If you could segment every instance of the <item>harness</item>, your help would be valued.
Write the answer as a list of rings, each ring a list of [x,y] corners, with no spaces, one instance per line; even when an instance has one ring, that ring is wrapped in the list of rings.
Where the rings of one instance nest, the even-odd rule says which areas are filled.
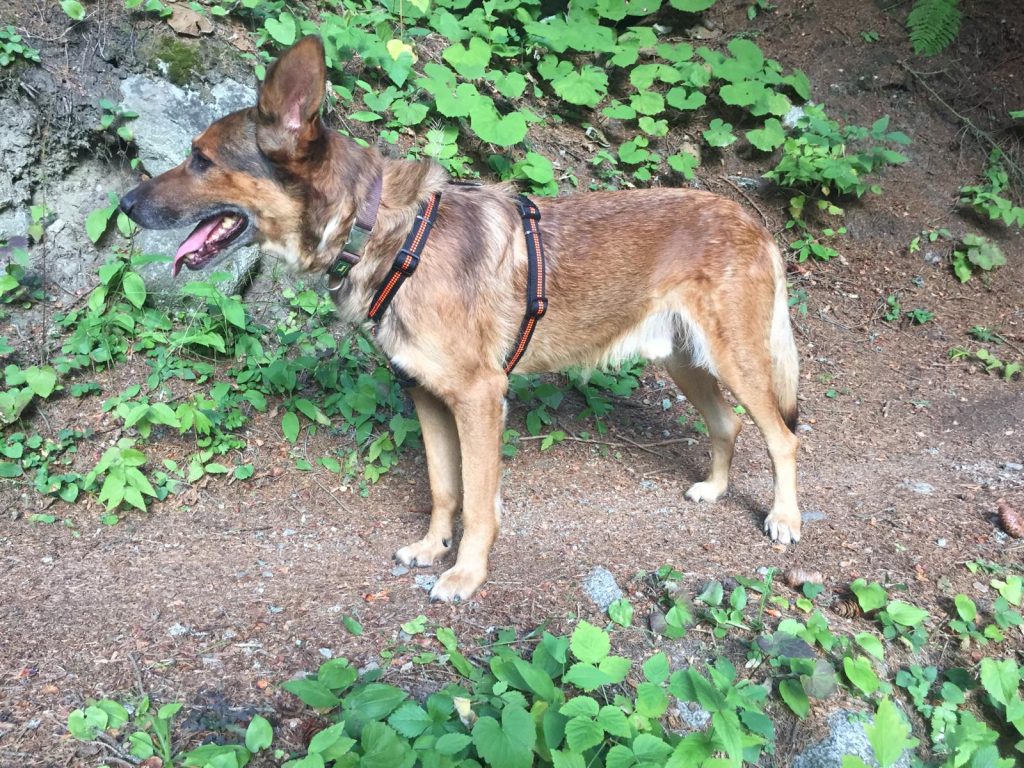
[[[526,195],[519,195],[516,203],[522,221],[528,256],[528,276],[526,288],[526,309],[516,342],[503,365],[504,374],[509,375],[524,355],[538,323],[548,308],[545,261],[540,224],[541,215],[538,208]],[[378,323],[401,286],[415,271],[437,217],[440,204],[441,192],[435,192],[420,206],[412,229],[395,257],[388,275],[375,293],[368,312],[368,319]],[[340,287],[340,282],[354,264],[358,262],[374,225],[380,202],[380,177],[378,176],[371,191],[371,196],[358,215],[346,242],[335,261],[328,270],[329,290],[333,292]],[[418,385],[417,381],[392,362],[392,370],[402,388]]]

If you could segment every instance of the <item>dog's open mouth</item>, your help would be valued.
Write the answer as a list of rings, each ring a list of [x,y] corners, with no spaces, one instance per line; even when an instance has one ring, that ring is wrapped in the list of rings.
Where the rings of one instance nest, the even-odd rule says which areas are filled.
[[[201,268],[239,238],[248,229],[248,219],[240,213],[232,211],[219,213],[203,220],[179,247],[173,262],[173,275],[177,276],[183,264],[192,270]]]

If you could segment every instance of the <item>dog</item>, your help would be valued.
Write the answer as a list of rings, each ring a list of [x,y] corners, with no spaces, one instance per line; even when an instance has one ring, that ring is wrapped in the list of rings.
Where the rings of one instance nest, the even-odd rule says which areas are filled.
[[[463,531],[454,565],[442,574],[431,591],[432,600],[465,601],[487,578],[489,553],[499,531],[501,446],[508,386],[505,362],[521,342],[530,255],[515,192],[509,185],[461,185],[430,160],[389,160],[324,126],[320,114],[327,84],[323,45],[317,37],[306,37],[287,50],[269,68],[256,105],[219,118],[194,140],[190,156],[179,166],[140,184],[121,199],[121,209],[143,228],[172,228],[199,223],[174,256],[174,274],[184,265],[195,270],[251,240],[299,273],[329,273],[329,289],[344,320],[362,323],[414,227],[423,227],[425,202],[438,202],[417,267],[378,318],[376,341],[395,366],[417,382],[410,392],[423,431],[433,510],[426,536],[394,553],[408,566],[429,566],[451,552],[456,513],[462,509]],[[744,406],[765,439],[774,470],[774,502],[763,526],[774,541],[798,542],[801,524],[796,487],[798,356],[789,319],[784,264],[772,236],[737,203],[707,192],[680,187],[641,190],[598,192],[538,200],[549,303],[515,368],[517,374],[602,366],[636,355],[663,364],[681,391],[702,415],[710,436],[711,472],[684,494],[693,502],[714,501],[724,493],[740,422],[720,390],[723,383]],[[370,226],[360,218],[376,205]]]

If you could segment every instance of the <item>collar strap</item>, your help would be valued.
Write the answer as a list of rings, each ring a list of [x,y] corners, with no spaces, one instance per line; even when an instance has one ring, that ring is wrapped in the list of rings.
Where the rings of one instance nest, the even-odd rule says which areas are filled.
[[[419,263],[420,257],[436,219],[441,195],[436,191],[422,204],[416,217],[416,222],[395,258],[387,278],[372,300],[368,314],[369,320],[376,320],[384,313],[403,282],[414,272]]]
[[[528,258],[528,274],[526,294],[526,310],[516,345],[505,361],[504,368],[506,375],[510,374],[525,352],[538,322],[544,315],[548,306],[548,300],[546,295],[545,262],[540,226],[541,215],[537,206],[526,195],[520,195],[517,204],[524,228]]]
[[[372,234],[376,221],[381,201],[382,173],[377,173],[371,186],[369,196],[357,212],[355,221],[350,230],[347,239],[336,258],[327,271],[327,275],[335,290],[351,268],[361,260],[367,242]]]

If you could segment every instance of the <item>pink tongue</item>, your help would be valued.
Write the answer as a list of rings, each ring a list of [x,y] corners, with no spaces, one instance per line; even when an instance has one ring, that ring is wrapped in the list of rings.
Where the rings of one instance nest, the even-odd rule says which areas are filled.
[[[189,255],[200,250],[210,235],[220,223],[223,217],[215,216],[200,223],[184,242],[179,246],[173,262],[173,275],[176,276],[180,270],[183,260]]]

